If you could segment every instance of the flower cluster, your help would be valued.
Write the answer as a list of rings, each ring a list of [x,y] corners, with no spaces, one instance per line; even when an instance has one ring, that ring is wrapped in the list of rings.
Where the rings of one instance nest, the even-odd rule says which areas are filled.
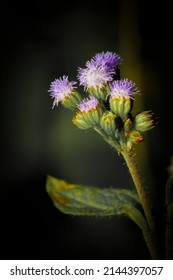
[[[71,109],[75,109],[76,113],[72,120],[75,125],[81,129],[85,129],[92,128],[99,132],[108,143],[114,143],[118,151],[125,148],[129,151],[131,150],[133,144],[141,142],[144,138],[143,133],[148,130],[152,129],[154,125],[153,115],[151,111],[147,111],[141,112],[134,116],[132,114],[133,102],[135,98],[135,95],[140,93],[134,82],[124,79],[120,80],[116,79],[116,75],[119,70],[119,66],[122,62],[121,57],[115,53],[109,52],[102,52],[95,55],[91,60],[86,62],[85,68],[78,68],[77,78],[80,85],[84,87],[84,91],[88,93],[88,98],[82,98],[82,95],[77,91],[76,82],[72,81],[70,82],[67,75],[57,79],[51,83],[49,91],[52,98],[54,98],[53,107],[60,102],[65,107]]]

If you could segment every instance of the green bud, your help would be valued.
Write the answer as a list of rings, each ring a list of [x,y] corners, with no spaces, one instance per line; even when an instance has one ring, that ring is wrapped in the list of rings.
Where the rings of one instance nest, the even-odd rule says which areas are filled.
[[[136,144],[142,142],[144,139],[143,133],[142,135],[140,132],[133,130],[134,131],[130,132],[129,139],[132,143]]]
[[[100,124],[103,130],[109,135],[114,134],[115,132],[115,118],[116,116],[111,112],[107,112],[109,113],[104,113],[100,120]]]
[[[68,95],[62,103],[63,106],[68,109],[75,109],[78,104],[82,101],[82,97],[81,97],[80,93],[79,93],[76,91],[75,90],[72,94]]]
[[[128,115],[132,109],[132,102],[131,98],[122,96],[121,97],[117,96],[111,96],[110,99],[110,107],[113,113],[114,113],[122,118],[123,120],[127,118]]]
[[[87,112],[82,112],[83,117],[86,122],[90,125],[92,126],[99,125],[100,123],[100,119],[104,112],[104,110],[101,104],[99,104],[96,109],[91,109]]]
[[[134,128],[139,131],[142,132],[148,131],[149,130],[155,127],[153,116],[153,113],[150,111],[144,111],[142,112],[137,114],[134,119]]]
[[[103,101],[106,101],[107,99],[108,93],[110,89],[109,88],[108,84],[105,85],[105,86],[101,88],[97,87],[97,89],[96,89],[93,87],[88,88],[88,93],[92,96],[93,96],[99,100],[99,99]]]
[[[132,127],[132,122],[130,118],[127,118],[124,123],[124,130],[126,131],[130,131]]]
[[[125,137],[128,137],[131,129],[132,127],[132,122],[130,118],[127,118],[124,123],[124,133]]]
[[[76,125],[78,128],[83,129],[87,129],[91,128],[91,125],[90,125],[84,120],[83,115],[81,112],[78,112],[75,117],[73,117],[72,121],[74,125]]]
[[[133,145],[132,141],[128,140],[127,143],[127,150],[129,153],[132,149],[132,145]]]

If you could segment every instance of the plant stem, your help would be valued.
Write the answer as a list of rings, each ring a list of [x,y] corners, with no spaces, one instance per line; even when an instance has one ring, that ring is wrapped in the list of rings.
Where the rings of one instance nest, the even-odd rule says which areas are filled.
[[[121,153],[124,158],[128,168],[131,175],[141,202],[146,218],[150,231],[147,235],[144,236],[148,246],[150,252],[152,256],[152,258],[157,259],[159,259],[158,255],[156,251],[155,245],[156,237],[155,229],[155,225],[151,211],[151,210],[148,199],[147,199],[145,191],[143,187],[142,186],[141,181],[136,168],[135,164],[133,160],[133,155],[129,153],[125,150],[122,150]]]
[[[119,153],[121,153],[124,158],[134,183],[141,202],[146,218],[149,228],[147,231],[143,232],[144,238],[145,240],[151,255],[153,259],[159,259],[156,248],[156,240],[155,225],[151,211],[151,209],[143,187],[142,186],[141,181],[136,168],[135,164],[133,160],[133,156],[129,153],[127,151],[125,147],[123,150],[122,146],[118,145],[119,144],[115,142],[115,140],[108,136],[101,127],[94,127],[94,130],[98,132],[109,145],[115,149]]]
[[[139,226],[143,233],[144,238],[148,248],[151,255],[152,259],[158,259],[158,257],[155,248],[152,238],[151,233],[150,235],[150,230],[146,222],[146,220],[143,216],[139,210],[133,207],[127,207],[126,209],[126,213],[131,220],[132,220]]]

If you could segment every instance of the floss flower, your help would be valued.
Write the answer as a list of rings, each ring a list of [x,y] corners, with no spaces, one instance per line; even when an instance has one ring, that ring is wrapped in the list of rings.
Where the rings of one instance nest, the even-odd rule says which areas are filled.
[[[117,54],[110,52],[105,52],[107,53],[102,52],[95,55],[91,60],[86,62],[86,68],[79,68],[78,71],[78,77],[80,84],[80,85],[84,86],[84,89],[89,92],[89,94],[104,101],[107,99],[107,95],[109,90],[109,83],[114,80],[113,79],[113,74],[114,76],[116,72],[115,70],[117,66],[121,63],[121,59]]]
[[[80,94],[74,89],[77,87],[73,86],[77,83],[73,81],[70,82],[68,79],[68,76],[63,76],[62,78],[56,79],[51,83],[50,87],[49,92],[51,92],[50,96],[53,98],[54,98],[53,107],[53,109],[56,104],[58,106],[59,101],[65,107],[72,109],[70,108],[75,108],[76,106],[81,100]]]
[[[89,92],[90,95],[92,95],[97,98],[104,100],[106,100],[108,88],[108,82],[110,82],[114,79],[113,78],[114,71],[108,71],[106,67],[97,65],[94,60],[92,60],[87,62],[87,68],[79,68],[78,71],[78,77],[80,84],[80,85],[84,86],[84,89]]]
[[[78,106],[79,110],[82,112],[88,112],[92,110],[96,110],[97,106],[98,106],[99,102],[95,97],[91,96],[88,98],[83,100]]]
[[[111,85],[110,86],[110,95],[112,96],[121,97],[130,98],[134,99],[134,95],[140,92],[139,91],[136,87],[135,89],[135,83],[131,81],[128,81],[128,79],[123,79],[125,80],[121,80],[113,81]]]
[[[100,122],[100,118],[102,115],[104,111],[104,109],[103,107],[95,97],[91,96],[90,97],[83,100],[78,106],[79,112],[75,115],[77,116],[73,119],[73,123],[77,125],[80,128],[85,129],[91,127],[95,127],[94,126],[99,124]],[[88,126],[84,125],[84,127],[81,126],[83,126],[83,122],[87,124]]]
[[[122,60],[120,56],[115,53],[109,52],[103,53],[105,52],[101,52],[101,53],[96,54],[94,58],[93,59],[98,66],[106,67],[109,72],[110,70],[110,72],[115,70],[120,63],[121,65]]]
[[[124,158],[136,188],[137,194],[122,189],[118,190],[118,195],[115,195],[113,188],[110,193],[105,190],[94,189],[90,187],[85,187],[73,185],[72,192],[65,182],[65,192],[59,184],[64,184],[62,180],[56,180],[48,178],[47,188],[53,200],[56,207],[65,213],[80,215],[117,215],[124,214],[131,218],[142,229],[144,238],[153,259],[158,259],[158,251],[156,245],[155,224],[151,210],[151,205],[146,192],[142,185],[142,183],[133,159],[133,145],[139,143],[144,140],[144,132],[154,127],[154,125],[151,111],[146,111],[139,113],[134,116],[131,112],[135,94],[139,94],[139,90],[135,87],[135,83],[127,79],[121,80],[116,80],[117,76],[116,70],[122,60],[117,54],[109,52],[103,52],[95,55],[91,60],[86,62],[86,68],[78,68],[78,73],[77,77],[80,83],[88,94],[87,98],[82,99],[75,86],[77,82],[69,82],[67,75],[52,82],[50,88],[51,96],[54,100],[53,107],[59,103],[68,108],[76,108],[76,113],[71,122],[81,129],[92,129],[99,133],[106,142]],[[138,204],[140,200],[143,210],[143,214],[136,206],[136,201]],[[60,202],[58,189],[64,192],[61,193],[63,199]]]
[[[122,119],[126,119],[126,118],[132,109],[132,99],[134,99],[134,95],[140,92],[139,91],[136,87],[135,89],[135,83],[131,82],[133,81],[128,81],[128,79],[123,79],[125,80],[119,80],[113,81],[110,85],[110,94],[109,92],[110,98],[110,107],[113,112],[117,115],[119,115]]]

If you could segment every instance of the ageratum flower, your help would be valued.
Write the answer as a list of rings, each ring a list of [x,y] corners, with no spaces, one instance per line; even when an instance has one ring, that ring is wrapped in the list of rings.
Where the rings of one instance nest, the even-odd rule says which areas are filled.
[[[83,100],[78,106],[79,110],[82,112],[88,112],[92,110],[96,110],[99,104],[99,102],[95,97],[91,96],[90,97]]]
[[[113,136],[115,133],[115,127],[116,129],[115,122],[115,118],[116,118],[115,114],[111,113],[113,112],[108,111],[106,112],[102,115],[102,116],[100,120],[100,124],[101,128],[105,131],[107,135],[109,135]]]
[[[102,115],[104,111],[104,109],[98,100],[93,96],[88,96],[90,97],[85,99],[77,106],[79,110],[76,115],[74,119],[73,117],[73,123],[79,127],[79,128],[84,129],[91,127],[95,127],[94,126],[99,124],[100,122],[100,118]]]
[[[92,60],[87,62],[87,67],[85,68],[78,68],[78,76],[77,76],[80,82],[80,86],[81,85],[85,87],[83,88],[91,94],[92,92],[99,91],[105,87],[107,83],[112,81],[113,79],[112,75],[114,74],[114,71],[108,71],[106,67],[104,66],[97,65],[94,60]]]
[[[140,92],[139,91],[136,87],[135,89],[135,83],[131,82],[133,81],[128,81],[128,79],[123,79],[125,80],[117,80],[112,82],[110,86],[110,93],[111,97],[115,96],[117,97],[121,97],[130,98],[134,99],[134,95]]]
[[[109,52],[103,53],[105,52],[101,52],[101,53],[96,54],[94,58],[93,59],[98,66],[100,65],[101,66],[106,67],[108,71],[113,71],[118,65],[122,63],[122,60],[120,56],[115,53]]]
[[[109,89],[109,83],[113,81],[113,76],[116,72],[115,70],[116,66],[120,63],[121,59],[118,55],[115,54],[110,52],[106,52],[106,53],[102,52],[95,55],[91,60],[86,62],[86,68],[78,68],[78,74],[77,76],[81,85],[85,87],[83,88],[90,93],[89,94],[94,96],[95,97],[104,101],[108,98],[107,97]]]
[[[111,109],[115,114],[120,116],[123,120],[127,118],[128,115],[132,109],[132,104],[133,106],[132,100],[134,99],[134,95],[140,92],[139,91],[135,86],[135,83],[131,82],[133,81],[128,81],[128,79],[123,79],[125,80],[119,80],[113,81],[110,85],[110,93],[109,91],[110,99],[110,105]]]
[[[71,109],[72,108],[76,107],[76,106],[81,100],[81,98],[79,94],[75,89],[77,87],[73,86],[77,83],[73,81],[70,82],[68,79],[68,76],[65,76],[65,74],[62,78],[56,79],[51,83],[50,88],[48,91],[50,92],[50,95],[53,99],[54,97],[53,107],[53,109],[55,105],[59,106],[58,105],[59,102],[66,107]]]

